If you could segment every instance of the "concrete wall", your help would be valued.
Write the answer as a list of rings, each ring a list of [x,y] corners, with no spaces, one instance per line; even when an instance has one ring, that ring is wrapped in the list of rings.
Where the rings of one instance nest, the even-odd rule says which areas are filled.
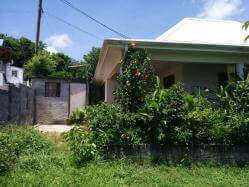
[[[70,114],[78,108],[83,107],[87,105],[87,99],[86,101],[87,95],[87,91],[86,84],[76,83],[70,83]]]
[[[249,163],[249,145],[238,145],[234,146],[224,145],[211,145],[189,146],[183,146],[179,145],[177,146],[148,144],[149,145],[136,145],[118,146],[108,147],[107,154],[115,154],[119,156],[131,156],[143,159],[147,159],[153,156],[161,160],[175,162],[179,162],[183,160],[193,162],[207,162],[230,163]]]
[[[1,105],[0,110],[0,122],[2,121],[6,121],[8,120],[9,110],[9,88],[6,84],[6,86],[0,86],[0,101]]]
[[[0,101],[1,105],[0,110],[0,121],[17,122],[15,123],[22,124],[33,124],[34,122],[34,91],[30,88],[24,85],[16,85],[10,84],[3,87],[0,87]]]
[[[68,118],[69,112],[68,114],[69,87],[69,83],[63,83],[62,81],[61,86],[60,97],[45,97],[45,84],[46,80],[33,80],[32,85],[32,87],[35,91],[35,103],[36,109],[35,107],[36,115],[36,123],[42,124],[57,123],[65,123],[67,118]],[[54,83],[55,82],[61,82],[59,81],[53,80]]]
[[[84,107],[87,102],[87,92],[85,83],[72,83],[68,81],[60,79],[32,79],[32,87],[35,91],[35,99],[36,123],[43,124],[65,124],[68,117],[74,111],[79,107]],[[45,97],[45,82],[52,82],[61,83],[60,97]]]

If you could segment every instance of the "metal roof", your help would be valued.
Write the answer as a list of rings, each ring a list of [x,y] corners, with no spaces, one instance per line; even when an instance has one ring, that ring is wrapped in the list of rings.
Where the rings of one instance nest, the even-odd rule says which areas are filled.
[[[177,24],[156,39],[156,41],[165,42],[175,42],[186,43],[201,44],[224,45],[247,46],[249,46],[249,42],[244,40],[249,33],[241,28],[244,24],[236,21],[216,20],[201,19],[191,18],[185,18]]]

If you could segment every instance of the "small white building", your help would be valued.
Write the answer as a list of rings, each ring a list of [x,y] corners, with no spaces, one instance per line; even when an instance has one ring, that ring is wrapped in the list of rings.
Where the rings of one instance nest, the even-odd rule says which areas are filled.
[[[0,86],[2,86],[9,83],[16,84],[23,84],[23,68],[16,67],[11,65],[10,60],[11,53],[11,49],[3,47],[3,41],[4,40],[0,39]]]

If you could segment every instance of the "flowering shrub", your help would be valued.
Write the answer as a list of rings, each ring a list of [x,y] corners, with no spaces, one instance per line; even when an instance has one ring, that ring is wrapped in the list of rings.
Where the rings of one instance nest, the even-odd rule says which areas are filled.
[[[123,63],[122,64],[122,74],[117,77],[118,85],[117,89],[114,92],[115,97],[117,102],[123,106],[126,111],[135,112],[144,104],[145,98],[146,95],[154,91],[155,87],[155,83],[156,79],[154,70],[152,66],[151,60],[146,50],[142,49],[138,49],[130,48],[127,53]]]

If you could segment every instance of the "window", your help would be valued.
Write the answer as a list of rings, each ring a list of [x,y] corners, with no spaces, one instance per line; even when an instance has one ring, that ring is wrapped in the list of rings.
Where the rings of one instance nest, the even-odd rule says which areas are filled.
[[[218,83],[219,85],[223,85],[223,86],[227,84],[228,80],[228,74],[224,72],[220,73],[218,73]]]
[[[166,89],[171,87],[171,86],[175,84],[175,75],[173,74],[174,75],[170,75],[168,76],[163,79],[164,87],[165,89],[166,87]]]
[[[14,70],[12,72],[12,77],[17,77],[17,72],[18,71]]]
[[[52,82],[46,82],[45,85],[45,97],[60,97],[60,91],[61,85],[60,83]]]

